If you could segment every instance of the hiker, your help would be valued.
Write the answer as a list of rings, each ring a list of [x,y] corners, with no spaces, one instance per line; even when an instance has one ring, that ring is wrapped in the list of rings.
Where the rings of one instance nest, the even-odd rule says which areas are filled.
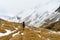
[[[23,22],[22,26],[23,24],[23,31],[25,27],[25,22]]]

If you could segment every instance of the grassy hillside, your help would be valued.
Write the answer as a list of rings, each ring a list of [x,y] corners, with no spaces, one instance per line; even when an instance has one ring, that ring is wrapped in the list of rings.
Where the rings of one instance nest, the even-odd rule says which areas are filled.
[[[0,37],[0,40],[60,40],[60,34],[58,32],[55,31],[60,31],[60,21],[53,23],[45,27],[41,27],[41,28],[29,27],[28,25],[23,31],[22,24],[21,23],[10,22],[0,19],[0,33],[6,33],[6,30],[4,29],[11,30],[11,31],[14,31],[14,32],[10,33],[9,35],[5,35],[5,36]],[[12,35],[16,34],[15,36]],[[14,30],[16,30],[15,32]],[[18,33],[17,35],[16,33]],[[17,29],[16,29],[17,28]],[[19,32],[19,33],[18,32]]]
[[[54,31],[60,31],[60,21],[57,21],[57,22],[49,24],[50,25],[46,26],[46,28]]]

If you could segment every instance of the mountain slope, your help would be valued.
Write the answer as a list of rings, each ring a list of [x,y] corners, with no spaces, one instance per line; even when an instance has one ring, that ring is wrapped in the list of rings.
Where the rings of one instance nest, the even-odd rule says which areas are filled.
[[[11,22],[18,22],[18,23],[22,23],[24,20],[27,26],[28,25],[28,26],[35,26],[35,27],[38,27],[42,25],[45,23],[45,20],[49,19],[50,21],[54,22],[60,19],[60,18],[59,18],[60,16],[59,15],[60,15],[59,12],[57,12],[58,10],[56,10],[59,9],[59,7],[60,5],[59,4],[60,4],[60,2],[59,2],[57,0],[56,1],[49,2],[44,4],[45,4],[40,6],[39,4],[39,5],[33,8],[30,9],[25,9],[21,11],[20,13],[17,13],[17,15],[15,15],[14,17],[9,17],[9,16],[6,17],[6,16],[4,16],[2,17],[1,15],[0,18],[4,19],[3,19]],[[54,5],[55,4],[55,5]],[[58,16],[59,16],[59,17]]]
[[[47,27],[45,28],[45,27],[39,27],[39,28],[36,28],[36,27],[29,27],[29,26],[27,26],[24,28],[24,30],[22,29],[22,24],[19,23],[15,23],[15,22],[8,22],[8,21],[4,21],[4,20],[0,19],[0,40],[60,40],[60,32],[59,31],[60,31],[60,21],[56,22],[54,24],[48,26],[51,26],[52,29],[47,28]],[[52,25],[54,25],[53,27]],[[9,32],[8,31],[9,31]],[[7,33],[8,32],[8,33]],[[47,36],[46,36],[47,35]]]

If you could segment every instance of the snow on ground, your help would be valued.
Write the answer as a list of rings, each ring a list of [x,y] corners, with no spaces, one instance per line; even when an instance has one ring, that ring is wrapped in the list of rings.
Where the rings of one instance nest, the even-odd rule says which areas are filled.
[[[3,36],[9,35],[11,32],[10,30],[5,29],[6,31],[6,33],[0,33],[0,37]]]

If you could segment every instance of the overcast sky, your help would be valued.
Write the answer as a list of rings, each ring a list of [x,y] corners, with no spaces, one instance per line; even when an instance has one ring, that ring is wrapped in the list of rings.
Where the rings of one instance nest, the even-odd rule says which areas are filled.
[[[55,5],[53,2],[58,3],[59,2],[60,3],[60,1],[59,0],[0,0],[0,15],[9,15],[9,16],[13,16],[19,13],[21,10],[23,10],[23,9],[28,9],[29,10],[30,8],[33,8],[39,5],[45,5],[46,2],[48,4],[50,2],[51,3],[51,6],[53,4]],[[52,2],[52,1],[54,1]],[[58,2],[57,1],[58,1]],[[48,7],[48,6],[47,7]]]

